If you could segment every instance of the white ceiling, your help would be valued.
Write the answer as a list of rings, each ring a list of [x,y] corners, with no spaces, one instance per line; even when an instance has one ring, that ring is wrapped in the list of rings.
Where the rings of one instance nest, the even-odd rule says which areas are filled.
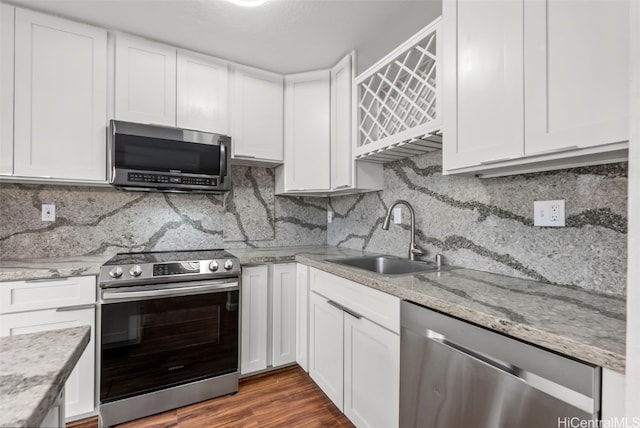
[[[353,48],[358,52],[358,72],[362,71],[441,14],[441,0],[270,0],[260,7],[248,8],[235,5],[223,0],[8,0],[17,5],[52,13],[111,29],[132,33],[170,44],[252,66],[281,73],[300,72],[330,67]]]

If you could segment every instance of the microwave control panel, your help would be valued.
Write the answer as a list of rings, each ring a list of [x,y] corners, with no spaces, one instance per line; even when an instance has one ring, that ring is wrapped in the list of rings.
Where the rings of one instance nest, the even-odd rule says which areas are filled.
[[[130,172],[128,175],[128,182],[151,183],[165,183],[178,184],[193,185],[216,186],[218,181],[214,178],[196,177],[190,177],[158,174],[140,173],[134,173]]]

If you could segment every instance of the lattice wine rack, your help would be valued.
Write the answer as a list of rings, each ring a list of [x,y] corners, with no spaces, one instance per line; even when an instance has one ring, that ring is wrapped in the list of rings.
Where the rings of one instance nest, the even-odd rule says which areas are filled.
[[[438,18],[355,79],[357,90],[357,146],[354,151],[356,159],[378,162],[387,162],[442,148],[440,107],[439,100],[440,78],[437,68],[441,42],[438,38],[441,18]]]

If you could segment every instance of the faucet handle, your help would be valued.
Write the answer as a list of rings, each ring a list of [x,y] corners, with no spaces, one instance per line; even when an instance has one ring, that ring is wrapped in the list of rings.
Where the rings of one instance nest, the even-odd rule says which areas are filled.
[[[443,258],[442,254],[436,254],[435,257],[435,262],[438,268],[440,268],[441,267],[443,262]]]
[[[410,251],[413,256],[423,256],[426,254],[425,251],[420,248],[416,245],[414,244],[411,249]]]

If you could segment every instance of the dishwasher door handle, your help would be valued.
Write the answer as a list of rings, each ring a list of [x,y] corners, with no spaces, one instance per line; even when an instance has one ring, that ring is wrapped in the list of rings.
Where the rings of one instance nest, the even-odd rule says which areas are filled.
[[[441,337],[431,337],[427,333],[426,340],[435,342],[448,349],[449,352],[456,353],[464,357],[475,361],[473,364],[484,366],[487,370],[496,372],[495,376],[504,376],[511,379],[511,382],[537,390],[550,396],[554,399],[568,404],[585,412],[591,412],[594,405],[593,399],[570,389],[562,386],[552,381],[535,375],[505,362],[497,360],[485,355],[475,352]]]

